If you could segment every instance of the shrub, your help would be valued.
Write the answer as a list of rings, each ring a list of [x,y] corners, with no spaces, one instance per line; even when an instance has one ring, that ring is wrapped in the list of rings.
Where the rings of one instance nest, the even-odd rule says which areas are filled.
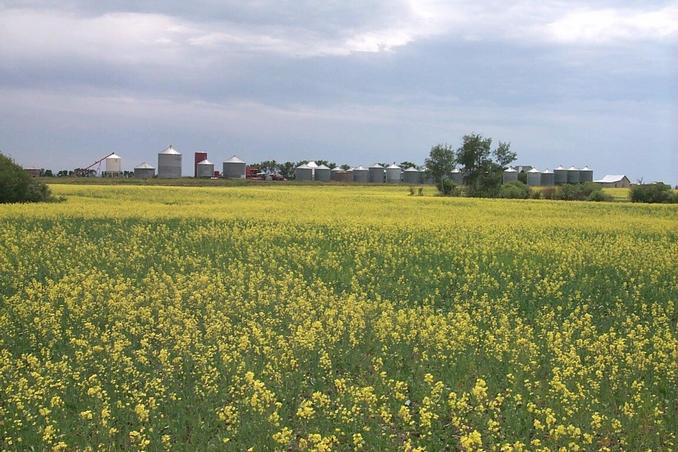
[[[526,199],[530,197],[531,193],[531,188],[522,182],[518,181],[512,181],[502,185],[500,189],[500,198],[521,199]]]
[[[638,185],[632,188],[629,194],[630,200],[633,202],[656,203],[678,203],[678,194],[672,191],[670,186],[659,182],[660,183]]]
[[[444,196],[458,196],[458,191],[456,186],[451,179],[447,178],[443,178],[436,185],[440,193]]]
[[[543,199],[555,199],[556,191],[555,187],[548,186],[550,187],[545,187],[541,190],[541,194]]]
[[[14,163],[12,159],[0,154],[0,203],[53,201],[48,186],[43,183],[38,182],[32,177],[20,166]]]
[[[594,201],[598,202],[603,201],[609,202],[613,200],[613,198],[610,194],[606,193],[601,189],[600,189],[592,192],[591,192],[587,198],[587,201]]]
[[[566,184],[557,188],[555,194],[555,199],[568,200],[606,200],[604,199],[588,199],[592,197],[598,198],[604,195],[602,192],[602,188],[599,183],[591,182],[587,182],[583,184]],[[601,194],[591,195],[596,192],[601,192]]]

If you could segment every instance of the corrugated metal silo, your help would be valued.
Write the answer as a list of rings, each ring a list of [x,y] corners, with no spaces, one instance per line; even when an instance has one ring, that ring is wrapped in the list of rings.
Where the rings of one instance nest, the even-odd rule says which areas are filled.
[[[114,153],[105,159],[105,163],[106,173],[110,175],[120,174],[122,172],[121,167],[121,157]]]
[[[568,181],[568,171],[562,165],[554,169],[555,185],[562,185],[567,183]]]
[[[433,176],[428,173],[427,168],[423,168],[420,172],[420,176],[423,184],[428,184],[430,185],[435,183]]]
[[[546,169],[541,173],[541,177],[540,184],[542,186],[554,186],[555,184],[555,173],[549,170],[550,169]]]
[[[305,164],[303,164],[295,168],[295,179],[298,181],[313,181],[313,168]]]
[[[539,186],[541,182],[541,172],[535,168],[534,168],[527,172],[527,184],[530,186]]]
[[[580,183],[580,170],[573,166],[571,166],[567,171],[567,183],[572,184],[576,184]]]
[[[336,168],[331,169],[331,180],[336,181],[340,181],[344,182],[349,180],[348,177],[348,173],[344,170],[338,167],[334,167]]]
[[[151,178],[155,176],[155,167],[154,167],[146,162],[143,162],[134,168],[134,178]]]
[[[410,184],[421,184],[421,179],[419,170],[413,167],[409,167],[403,171],[403,182]]]
[[[580,170],[580,182],[582,183],[589,182],[593,182],[593,170],[591,169],[587,166],[586,166]]]
[[[352,175],[353,173],[353,181],[355,182],[366,183],[369,181],[369,169],[362,166],[358,166],[358,167],[353,168]]]
[[[194,177],[199,177],[198,174],[198,163],[203,162],[201,161],[207,160],[208,157],[207,152],[201,151],[199,151],[194,153]]]
[[[374,183],[384,183],[385,172],[384,167],[376,163],[374,165],[370,166],[368,170],[369,174],[369,182]]]
[[[170,145],[170,146],[158,154],[158,178],[181,178],[182,162],[182,155]]]
[[[205,177],[210,178],[214,175],[214,164],[206,159],[197,164],[197,178],[201,178]]]
[[[314,179],[318,181],[322,181],[325,182],[330,181],[331,173],[331,172],[330,168],[324,165],[320,165],[315,168],[314,173]]]
[[[223,162],[223,177],[229,179],[246,179],[246,163],[235,155]]]
[[[519,180],[518,179],[518,171],[510,167],[503,171],[503,183],[506,183]]]
[[[400,167],[394,163],[386,168],[386,183],[400,183],[402,176],[402,171]]]
[[[451,173],[452,180],[455,185],[462,185],[463,183],[463,176],[461,172],[458,168],[454,168]]]

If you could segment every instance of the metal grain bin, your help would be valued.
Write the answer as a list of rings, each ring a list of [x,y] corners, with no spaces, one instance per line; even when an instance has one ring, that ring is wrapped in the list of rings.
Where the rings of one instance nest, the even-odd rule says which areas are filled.
[[[347,171],[337,167],[331,170],[331,180],[341,182],[347,182],[352,180],[352,174]]]
[[[392,164],[385,169],[386,183],[400,183],[402,176],[402,171],[400,167],[396,164]]]
[[[463,175],[459,169],[457,168],[456,168],[452,170],[451,174],[452,182],[456,185],[462,185],[463,183]]]
[[[246,179],[246,163],[235,155],[223,162],[223,177],[229,179]]]
[[[549,170],[550,169],[545,169],[541,174],[541,176],[540,185],[545,186],[554,186],[555,184],[555,173]]]
[[[182,155],[170,145],[170,146],[158,154],[158,178],[180,178],[182,170]]]
[[[403,182],[410,184],[421,184],[421,179],[419,170],[413,167],[409,167],[403,171]]]
[[[121,158],[118,154],[113,153],[105,159],[105,166],[106,170],[105,170],[108,175],[118,175],[122,172],[121,167]]]
[[[314,169],[306,164],[303,164],[295,168],[295,179],[298,181],[313,181],[313,171]]]
[[[518,179],[518,171],[512,168],[507,168],[503,173],[503,183],[506,183],[519,180]]]
[[[534,168],[527,172],[527,184],[530,186],[539,186],[541,182],[541,172],[535,168]]]
[[[324,165],[320,165],[315,168],[314,180],[319,181],[325,182],[330,181],[331,177],[331,172],[330,168]]]
[[[154,167],[146,162],[143,162],[134,168],[134,178],[151,178],[155,176],[155,167]]]
[[[385,172],[384,167],[376,163],[374,165],[370,166],[368,170],[369,174],[369,182],[374,183],[384,183]]]
[[[555,185],[562,185],[567,183],[568,181],[568,171],[561,165],[554,170],[555,181]]]
[[[580,175],[580,182],[582,183],[589,182],[593,182],[593,170],[591,169],[587,166],[585,166],[585,167],[581,169],[579,173]]]
[[[423,184],[428,184],[430,185],[435,183],[434,179],[433,179],[432,175],[428,174],[427,169],[425,168],[420,170],[420,176]]]
[[[358,166],[358,167],[353,168],[353,182],[367,183],[369,180],[369,170],[366,168],[362,166]]]
[[[204,177],[211,178],[214,174],[214,164],[206,159],[197,164],[197,177],[200,178],[206,178]]]
[[[567,171],[567,183],[572,184],[576,184],[580,183],[580,170],[573,166],[571,166]]]

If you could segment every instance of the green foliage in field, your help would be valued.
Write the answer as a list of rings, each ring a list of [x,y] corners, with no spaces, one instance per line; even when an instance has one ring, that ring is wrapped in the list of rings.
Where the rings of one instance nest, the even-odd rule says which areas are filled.
[[[409,195],[400,187],[295,186],[199,187],[60,186],[52,187],[69,200],[41,208],[17,204],[0,206],[0,449],[228,450],[416,450],[518,448],[643,450],[676,448],[678,360],[675,206],[455,198]]]
[[[43,183],[37,181],[33,178],[20,166],[14,163],[11,159],[0,153],[0,203],[35,202],[54,200],[51,196],[49,188]]]

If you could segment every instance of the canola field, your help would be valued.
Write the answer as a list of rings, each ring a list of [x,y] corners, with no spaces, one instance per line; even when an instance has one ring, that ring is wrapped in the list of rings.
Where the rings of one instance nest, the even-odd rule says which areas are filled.
[[[678,423],[677,259],[678,209],[674,206],[520,200],[486,200],[408,195],[407,187],[298,186],[184,187],[62,185],[51,189],[68,200],[60,204],[0,205],[0,450],[406,450],[676,450]]]

